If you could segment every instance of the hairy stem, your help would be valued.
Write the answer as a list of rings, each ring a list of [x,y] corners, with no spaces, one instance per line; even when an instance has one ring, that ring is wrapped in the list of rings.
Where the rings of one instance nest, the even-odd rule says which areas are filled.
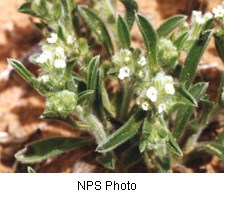
[[[83,108],[81,106],[77,106],[75,111],[76,113],[76,114],[81,121],[89,126],[91,131],[94,133],[94,137],[96,138],[97,144],[99,144],[106,139],[106,135],[107,135],[101,122],[92,114],[85,115],[84,112]]]

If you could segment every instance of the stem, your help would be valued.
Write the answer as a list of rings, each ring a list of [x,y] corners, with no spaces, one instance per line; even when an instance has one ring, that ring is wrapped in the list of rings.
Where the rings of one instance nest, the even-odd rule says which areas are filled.
[[[85,115],[84,112],[83,108],[81,106],[77,106],[75,111],[79,119],[89,126],[91,131],[94,133],[94,137],[96,138],[97,144],[99,144],[106,139],[106,135],[107,135],[101,122],[92,114]]]
[[[127,83],[123,83],[122,86],[123,93],[123,97],[120,111],[118,117],[121,121],[124,121],[126,119],[130,104],[131,98],[132,100],[133,92],[133,88],[128,86]]]

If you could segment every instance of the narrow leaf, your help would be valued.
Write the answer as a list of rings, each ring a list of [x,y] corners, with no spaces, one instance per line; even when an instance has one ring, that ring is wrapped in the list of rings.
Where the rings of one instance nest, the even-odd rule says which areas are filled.
[[[27,169],[28,173],[36,173],[36,172],[32,167],[28,166]]]
[[[117,30],[119,41],[123,49],[124,48],[129,48],[131,44],[131,42],[129,30],[127,25],[126,22],[121,15],[118,15],[117,24]]]
[[[126,10],[126,21],[130,29],[131,29],[134,23],[135,19],[135,12],[139,11],[138,10],[138,6],[135,0],[120,0],[123,5],[125,6]]]
[[[184,22],[187,18],[185,15],[175,15],[177,16],[173,16],[168,19],[157,29],[157,33],[159,37],[164,37],[172,31],[178,26]]]
[[[217,51],[218,54],[223,62],[224,62],[224,32],[221,34],[216,34],[216,33],[214,34],[215,44]]]
[[[24,65],[19,61],[14,59],[8,59],[8,62],[10,65],[11,66],[29,83],[33,83],[33,79],[34,80],[36,79],[32,73],[28,71]]]
[[[105,26],[101,20],[93,11],[88,8],[83,6],[79,6],[79,10],[81,15],[86,22],[90,28],[95,34],[100,42],[103,44],[107,52],[107,53],[111,55],[113,52],[113,48],[112,44],[111,39],[107,30]]]
[[[104,155],[97,157],[97,161],[104,167],[111,170],[114,170],[115,168],[116,161],[114,157],[110,154],[105,154],[107,155]]]
[[[196,107],[198,104],[196,100],[188,90],[186,89],[185,88],[184,84],[180,84],[182,85],[177,85],[175,86],[176,92],[180,93],[179,94],[190,102],[192,106]]]
[[[93,58],[90,62],[88,66],[87,83],[87,89],[89,90],[93,90],[95,94],[91,96],[93,97],[91,99],[90,97],[90,102],[93,103],[94,103],[94,102],[96,98],[97,81],[98,77],[98,71],[100,58],[101,57],[97,56]]]
[[[110,151],[114,149],[128,140],[134,136],[137,132],[143,120],[145,115],[143,112],[144,111],[140,111],[131,116],[130,118],[124,125],[108,137],[105,141],[100,144],[99,145],[97,149],[98,152],[106,152]]]
[[[142,153],[140,153],[139,146],[138,144],[133,144],[135,145],[132,145],[126,150],[123,153],[120,160],[121,160],[121,163],[124,168],[129,168],[131,167],[138,162],[139,162],[142,157]]]
[[[179,146],[171,134],[170,133],[168,134],[169,136],[168,146],[172,153],[173,153],[178,156],[183,156],[183,153]]]
[[[151,70],[155,71],[156,70],[158,66],[157,63],[157,35],[151,24],[149,22],[145,17],[139,14],[136,14],[136,19],[140,30],[143,36],[145,44],[147,50],[149,63]]]
[[[39,162],[51,157],[57,156],[61,154],[71,150],[75,148],[81,147],[87,145],[93,144],[93,140],[89,138],[85,137],[73,138],[57,137],[59,138],[50,138],[41,140],[30,144],[23,149],[16,153],[16,156],[15,154],[16,159],[22,163],[32,163]]]
[[[86,90],[78,94],[78,98],[77,103],[78,104],[82,102],[87,99],[92,98],[90,97],[94,94],[94,90]]]
[[[183,132],[194,110],[194,107],[190,106],[182,106],[178,111],[176,119],[174,124],[173,135],[175,138],[179,138],[180,136]],[[206,83],[197,83],[199,84],[195,84],[189,91],[192,96],[198,101],[200,98],[205,92],[208,86],[208,84]]]
[[[26,2],[22,4],[18,9],[19,12],[29,14],[33,16],[36,16],[35,12],[32,10],[32,2]]]
[[[187,39],[189,35],[189,34],[190,33],[186,32],[184,33],[177,38],[174,42],[174,44],[177,48],[178,51],[182,49],[183,45]]]
[[[186,87],[190,87],[191,84],[196,75],[197,67],[202,56],[207,46],[212,35],[212,31],[206,31],[200,35],[200,37],[191,48],[188,54],[184,63],[184,67],[181,72],[180,76],[180,80],[181,82],[185,82]]]

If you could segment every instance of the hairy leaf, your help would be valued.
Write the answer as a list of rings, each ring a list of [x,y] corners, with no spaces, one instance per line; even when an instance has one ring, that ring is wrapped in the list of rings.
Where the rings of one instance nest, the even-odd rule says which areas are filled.
[[[93,11],[88,8],[83,6],[80,6],[78,7],[81,15],[86,22],[90,28],[95,34],[97,37],[99,41],[101,41],[105,48],[107,52],[111,55],[113,52],[113,48],[112,44],[111,39],[107,30],[105,26],[101,20]]]
[[[180,80],[181,82],[185,82],[186,87],[190,87],[191,84],[196,75],[197,67],[202,56],[207,46],[212,35],[212,31],[206,31],[200,35],[200,37],[191,48],[186,58],[184,65],[184,67],[181,72],[180,76]]]
[[[138,10],[138,6],[135,0],[120,0],[121,2],[122,3],[123,3],[126,9],[126,21],[130,29],[131,29],[134,23],[135,19],[135,12],[139,11]]]
[[[90,98],[91,98],[94,93],[94,90],[86,90],[78,94],[77,104],[78,104],[84,101],[85,100],[89,99]]]
[[[217,51],[218,54],[223,62],[224,62],[224,31],[223,34],[216,34],[216,33],[214,34],[215,44]]]
[[[137,132],[144,118],[145,114],[143,111],[139,111],[132,116],[130,118],[123,126],[109,136],[105,141],[100,144],[99,145],[97,149],[98,152],[106,152],[110,151],[114,149],[128,140],[134,136]]]
[[[160,26],[157,30],[157,33],[159,37],[163,37],[170,33],[172,31],[179,25],[183,23],[187,18],[186,16],[182,15],[175,15],[177,16],[173,16],[168,19],[161,25]]]
[[[174,44],[177,48],[178,51],[182,49],[183,45],[187,39],[189,35],[189,34],[190,33],[186,32],[184,33],[177,38],[174,42]]]
[[[190,106],[182,106],[178,111],[173,131],[173,134],[175,138],[179,138],[180,136],[183,132],[185,128],[187,123],[188,123],[189,119],[192,114],[194,110],[194,107]],[[208,84],[206,83],[197,83],[199,84],[195,84],[189,91],[192,96],[198,101],[200,98],[205,92],[208,86]]]
[[[143,36],[145,44],[147,51],[149,63],[150,67],[152,71],[158,70],[157,67],[158,67],[157,62],[157,35],[151,24],[149,22],[145,17],[139,14],[136,14],[136,19],[140,30]]]
[[[90,99],[90,103],[93,104],[96,98],[97,86],[98,74],[98,70],[99,66],[100,58],[101,57],[97,56],[93,58],[90,62],[88,66],[87,83],[87,89],[89,90],[93,90],[94,92],[94,93]]]
[[[180,84],[182,85],[175,85],[176,92],[177,92],[183,97],[189,101],[192,106],[196,107],[198,104],[196,100],[188,90],[186,89],[185,88],[184,84]]]
[[[122,48],[129,48],[131,44],[131,42],[129,30],[127,25],[126,22],[121,15],[118,15],[117,24],[117,31],[119,39],[120,45],[121,43]]]
[[[87,137],[70,138],[66,137],[58,137],[56,138],[49,138],[34,142],[28,145],[23,149],[16,153],[15,158],[22,163],[32,163],[39,162],[51,157],[57,156],[61,154],[76,148],[92,144],[94,140]]]
[[[29,14],[33,16],[36,16],[35,12],[32,10],[32,2],[26,2],[22,4],[18,9],[19,12]]]
[[[116,161],[114,157],[110,154],[105,154],[107,155],[104,155],[97,157],[97,161],[104,167],[108,169],[113,170],[115,169]]]

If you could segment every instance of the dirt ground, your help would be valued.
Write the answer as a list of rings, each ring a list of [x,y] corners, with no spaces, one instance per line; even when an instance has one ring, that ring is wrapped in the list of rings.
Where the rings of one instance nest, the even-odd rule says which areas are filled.
[[[38,43],[42,36],[32,23],[33,19],[26,15],[18,13],[16,9],[25,0],[0,0],[0,7],[0,78],[0,133],[3,133],[0,136],[0,172],[12,172],[15,168],[13,156],[15,152],[19,149],[26,143],[35,139],[60,135],[69,136],[73,136],[79,134],[76,130],[62,123],[58,122],[49,121],[38,119],[42,113],[44,108],[44,98],[39,95],[22,79],[13,71],[9,77],[5,76],[8,68],[6,58],[16,58],[20,59],[29,65],[31,71],[35,66],[30,65],[26,59],[32,48]],[[139,11],[149,17],[155,27],[159,26],[165,18],[178,13],[189,14],[187,7],[186,0],[137,0],[139,7]],[[82,157],[86,156],[87,150],[76,151],[64,155],[55,160],[49,160],[39,167],[39,172],[69,172],[74,171],[78,172],[95,171],[99,171],[94,164],[87,163]],[[200,70],[202,75],[201,79],[211,82],[209,89],[210,98],[215,99],[216,93],[218,86],[218,81],[223,69],[223,65],[218,57],[212,41],[203,57]],[[218,159],[213,158],[206,168],[206,172],[217,172]],[[221,2],[220,0],[211,1],[206,9],[210,10]],[[134,41],[141,39],[136,26],[133,32]],[[60,166],[55,164],[60,162]],[[22,167],[21,171],[25,170]],[[120,9],[122,9],[120,4]]]

